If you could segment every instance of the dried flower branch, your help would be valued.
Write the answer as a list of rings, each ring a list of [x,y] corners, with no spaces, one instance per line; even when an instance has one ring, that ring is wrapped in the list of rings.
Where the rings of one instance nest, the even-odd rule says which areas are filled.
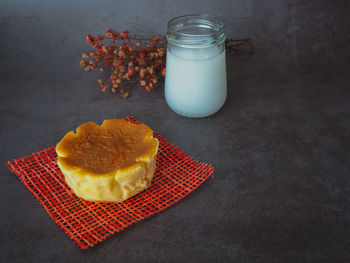
[[[226,38],[225,43],[226,52],[229,53],[233,52],[237,54],[246,53],[253,54],[253,49],[255,45],[253,41],[250,39],[227,39]]]
[[[131,35],[128,30],[121,33],[110,28],[105,34],[95,37],[89,34],[86,35],[86,42],[94,47],[94,51],[84,52],[80,64],[87,72],[97,69],[106,72],[107,79],[98,79],[98,85],[103,92],[107,91],[111,84],[111,92],[120,92],[123,97],[127,98],[130,94],[128,83],[132,81],[139,82],[145,91],[149,92],[154,88],[158,81],[159,75],[164,77],[166,71],[165,67],[166,57],[166,38],[156,36],[151,38],[147,38],[136,35]],[[233,52],[238,53],[250,48],[251,54],[254,43],[249,39],[243,39],[237,40],[231,39],[227,39],[225,43],[227,52]],[[103,41],[109,41],[109,45]]]

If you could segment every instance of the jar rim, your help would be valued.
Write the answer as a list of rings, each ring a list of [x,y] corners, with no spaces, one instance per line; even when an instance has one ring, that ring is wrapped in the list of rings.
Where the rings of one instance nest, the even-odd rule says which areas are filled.
[[[190,14],[176,17],[170,20],[167,26],[168,30],[166,35],[168,42],[181,46],[189,48],[200,48],[207,47],[220,44],[226,39],[226,26],[224,22],[220,19],[214,16],[207,14]]]

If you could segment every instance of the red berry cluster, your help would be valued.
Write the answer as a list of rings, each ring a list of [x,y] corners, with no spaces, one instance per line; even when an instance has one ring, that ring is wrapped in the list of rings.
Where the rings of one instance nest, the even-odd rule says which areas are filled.
[[[158,81],[158,73],[165,77],[166,39],[158,37],[146,38],[135,35],[130,35],[128,30],[121,33],[109,28],[104,36],[100,35],[96,37],[86,34],[86,42],[94,47],[94,51],[84,52],[80,64],[87,72],[97,69],[101,71],[106,71],[110,74],[106,80],[99,79],[98,84],[102,91],[107,91],[111,84],[111,92],[119,91],[124,98],[130,96],[126,82],[132,80],[138,81],[145,91],[150,91],[154,88]],[[111,44],[104,43],[107,39]]]

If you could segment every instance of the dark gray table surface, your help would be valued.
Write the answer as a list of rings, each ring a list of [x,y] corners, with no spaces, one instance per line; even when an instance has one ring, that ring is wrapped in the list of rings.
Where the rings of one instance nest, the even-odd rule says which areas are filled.
[[[215,165],[215,177],[207,181],[187,197],[166,210],[132,226],[92,248],[84,251],[77,247],[51,219],[42,207],[4,165],[0,165],[0,262],[349,262],[350,258],[350,76],[349,72],[350,36],[348,17],[350,11],[348,1],[228,1],[108,1],[34,1],[1,1],[0,7],[0,163],[37,151],[58,142],[65,133],[88,121],[100,123],[105,119],[134,115],[197,159]],[[99,73],[85,73],[79,66],[80,54],[88,47],[84,42],[85,33],[99,34],[111,27],[150,36],[166,32],[166,20],[181,14],[200,12],[212,13],[224,19],[228,27],[228,34],[236,38],[252,37],[257,45],[254,56],[227,55],[228,97],[225,106],[215,115],[202,119],[191,119],[178,116],[169,109],[164,99],[163,82],[152,92],[146,93],[140,88],[133,89],[132,97],[126,100],[115,94],[100,92],[95,84]]]

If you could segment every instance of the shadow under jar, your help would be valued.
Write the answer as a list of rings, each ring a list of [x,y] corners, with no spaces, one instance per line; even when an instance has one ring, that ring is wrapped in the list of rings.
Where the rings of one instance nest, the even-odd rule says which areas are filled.
[[[167,103],[174,112],[187,117],[198,118],[209,116],[215,113],[225,104],[227,92],[225,47],[226,29],[225,24],[217,18],[209,15],[200,14],[198,15],[188,15],[175,18],[169,21],[168,26],[167,39],[168,43],[167,50],[166,66],[165,87],[165,96]]]

